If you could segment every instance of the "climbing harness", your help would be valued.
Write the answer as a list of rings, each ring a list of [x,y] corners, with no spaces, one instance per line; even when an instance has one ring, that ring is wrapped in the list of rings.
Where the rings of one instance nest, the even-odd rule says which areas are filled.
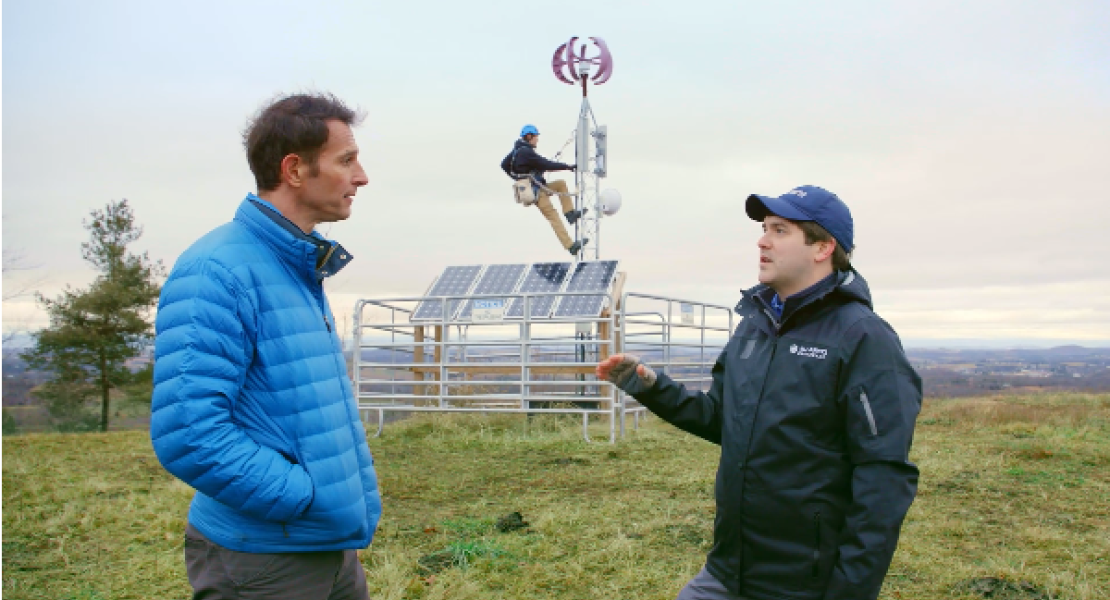
[[[516,174],[515,165],[515,159],[519,148],[513,150],[510,160],[510,171],[513,175],[513,193],[515,202],[526,207],[531,206],[536,203],[541,190],[552,196],[566,196],[573,197],[578,194],[569,192],[565,193],[554,191],[539,182],[533,174]],[[572,132],[570,137],[559,151],[553,156],[552,160],[557,160],[570,143],[575,139],[576,132]]]

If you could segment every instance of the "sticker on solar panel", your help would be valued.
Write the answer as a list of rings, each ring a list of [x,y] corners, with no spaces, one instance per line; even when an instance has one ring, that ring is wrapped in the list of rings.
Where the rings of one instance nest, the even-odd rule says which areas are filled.
[[[455,266],[447,267],[428,293],[427,296],[449,296],[464,295],[468,293],[482,269],[481,264],[472,266]],[[419,305],[411,318],[412,321],[425,320],[440,320],[444,315],[444,300],[425,300]],[[463,303],[463,299],[451,299],[448,303],[445,317],[449,320],[457,309]]]
[[[572,263],[536,263],[531,266],[516,293],[520,294],[553,293],[560,292]],[[538,296],[530,299],[530,306],[529,313],[531,318],[541,318],[548,317],[554,304],[556,296]],[[515,298],[506,313],[506,318],[521,318],[524,314],[524,298]]]
[[[598,317],[605,306],[607,295],[615,276],[618,261],[578,262],[564,292],[603,292],[599,295],[561,296],[553,317]]]
[[[512,294],[515,290],[528,264],[508,264],[506,265],[490,265],[486,268],[473,291],[473,295]],[[458,317],[459,320],[470,320],[473,314],[474,304],[480,300],[472,300],[464,303]]]

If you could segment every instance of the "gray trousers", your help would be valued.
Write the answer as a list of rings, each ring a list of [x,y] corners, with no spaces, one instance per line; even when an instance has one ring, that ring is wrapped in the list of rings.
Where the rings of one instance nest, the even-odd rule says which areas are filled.
[[[188,579],[194,590],[192,600],[369,600],[365,573],[354,550],[318,552],[260,554],[233,551],[210,541],[190,524],[186,527],[184,550]]]
[[[744,600],[743,597],[734,595],[728,592],[726,588],[704,568],[679,592],[676,600]]]

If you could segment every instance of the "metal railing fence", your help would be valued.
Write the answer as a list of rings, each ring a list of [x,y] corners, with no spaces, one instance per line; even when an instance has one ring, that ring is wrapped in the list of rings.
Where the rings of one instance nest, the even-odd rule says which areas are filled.
[[[400,297],[360,300],[355,304],[352,378],[360,412],[365,420],[377,413],[377,436],[382,434],[387,413],[454,413],[581,414],[583,437],[588,441],[590,416],[608,416],[610,443],[625,435],[625,417],[631,413],[637,427],[645,408],[607,381],[598,381],[593,370],[599,359],[619,351],[638,353],[649,364],[694,389],[708,389],[710,368],[732,329],[733,315],[726,307],[630,292],[618,298],[596,292],[564,292],[552,293]],[[532,316],[532,306],[554,296],[607,296],[609,310],[596,317]],[[456,316],[458,303],[497,299],[524,303],[520,317]],[[412,319],[420,303],[439,301],[440,318]],[[728,321],[718,318],[712,323],[706,318],[723,309]],[[646,310],[628,311],[629,303],[646,305]],[[694,333],[692,338],[676,332]]]

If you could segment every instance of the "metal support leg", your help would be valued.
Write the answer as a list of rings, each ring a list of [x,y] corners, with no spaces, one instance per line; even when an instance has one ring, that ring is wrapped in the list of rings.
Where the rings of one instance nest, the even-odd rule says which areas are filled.
[[[611,445],[616,443],[617,418],[616,410],[617,410],[615,406],[613,406],[609,414],[609,440]]]
[[[615,406],[619,408],[620,414],[620,438],[623,439],[626,433],[626,412],[624,408],[624,400],[620,393],[621,392],[614,391],[613,393]]]

